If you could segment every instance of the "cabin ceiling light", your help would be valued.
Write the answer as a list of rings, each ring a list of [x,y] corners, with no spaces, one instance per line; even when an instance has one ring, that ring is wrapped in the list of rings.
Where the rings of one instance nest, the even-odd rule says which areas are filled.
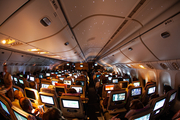
[[[127,49],[130,51],[134,50],[130,47]]]
[[[0,42],[3,44],[11,44],[15,42],[15,40],[11,39],[5,39]]]
[[[143,68],[144,69],[146,68],[142,65],[139,65],[139,67]]]
[[[35,52],[40,50],[38,49],[28,49],[28,51],[30,51]]]
[[[36,52],[39,54],[48,54],[50,52]]]

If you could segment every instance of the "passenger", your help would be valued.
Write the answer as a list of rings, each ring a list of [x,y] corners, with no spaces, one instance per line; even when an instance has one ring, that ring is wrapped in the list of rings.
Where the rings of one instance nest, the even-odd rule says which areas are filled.
[[[23,77],[24,87],[29,87],[29,82],[27,80],[27,75],[23,75]]]
[[[42,120],[67,120],[63,117],[62,112],[62,111],[57,108],[53,107],[49,109],[43,114]]]
[[[13,105],[21,109],[22,109],[19,103],[19,100],[24,97],[23,93],[21,91],[17,90],[15,91],[14,92],[14,101],[12,102],[12,106]]]
[[[71,88],[67,90],[67,93],[77,93],[77,91],[73,88]]]
[[[37,83],[35,81],[31,81],[29,84],[29,87],[37,90]]]
[[[79,81],[75,83],[77,84],[75,85],[82,85],[80,81]]]
[[[151,80],[147,82],[144,88],[144,90],[146,90],[147,86],[152,85],[156,85],[156,82],[153,80]]]
[[[165,95],[168,91],[172,90],[172,87],[168,85],[165,85],[164,87],[164,91],[163,91]]]
[[[57,82],[63,84],[63,80],[60,80]]]
[[[43,112],[42,108],[38,109],[40,108],[35,109],[34,113],[32,113],[33,108],[31,103],[29,99],[25,97],[23,98],[21,98],[20,101],[20,105],[23,110],[28,113],[34,116],[35,116],[36,119],[39,120],[43,120],[40,118],[41,116],[42,118]],[[39,112],[40,112],[40,116],[39,114],[40,117],[36,116],[38,113]]]
[[[172,118],[172,120],[180,120],[180,109]]]
[[[137,112],[137,110],[144,108],[144,107],[141,101],[137,99],[133,100],[132,99],[130,106],[130,110],[127,114],[126,112],[125,118],[129,119],[129,118]]]
[[[153,102],[153,99],[159,97],[159,94],[155,93],[151,95],[149,99],[148,105],[151,106]]]
[[[3,72],[4,70],[3,75],[3,82],[2,83],[4,84],[5,88],[4,92],[5,91],[6,92],[6,96],[12,101],[14,101],[14,97],[12,85],[13,85],[11,77],[11,74],[7,72],[7,66],[6,62],[3,66]]]

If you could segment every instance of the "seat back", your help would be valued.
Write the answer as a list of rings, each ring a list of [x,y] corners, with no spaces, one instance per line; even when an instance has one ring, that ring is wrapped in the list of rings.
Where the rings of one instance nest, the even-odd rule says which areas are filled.
[[[14,114],[15,118],[12,120],[27,120],[29,115],[31,115],[21,109],[17,108],[19,107],[12,106],[12,110]]]
[[[26,87],[25,87],[24,91],[25,93],[25,97],[29,98],[31,102],[32,103],[39,104],[39,99],[40,101],[39,97],[39,94],[37,90],[35,89],[30,88]]]
[[[137,114],[131,116],[128,120],[151,120],[151,115],[152,109],[149,109],[145,110],[141,112],[140,112]]]
[[[67,117],[72,118],[84,118],[85,116],[83,109],[83,105],[80,97],[78,96],[61,96],[60,99],[60,107],[64,117],[69,118]]]
[[[82,94],[81,95],[81,98],[85,98],[85,92],[86,92],[83,86],[79,85],[71,85],[70,88],[74,88],[77,92],[78,93]]]
[[[51,82],[52,85],[55,85],[56,82],[57,84],[59,80],[57,79],[52,79]]]
[[[86,83],[87,85],[86,80],[85,78],[78,78],[76,79],[75,80],[75,85],[79,80],[81,82],[82,86],[84,86],[85,91],[86,89]]]
[[[57,101],[57,97],[53,94],[52,93],[40,92],[39,95],[40,100],[43,105],[44,103],[46,107],[55,107],[59,108],[58,102]]]
[[[66,86],[69,88],[73,83],[71,78],[64,78],[63,83],[68,85]]]
[[[166,106],[165,103],[166,99],[166,95],[162,96],[161,96],[157,98],[154,98],[150,107],[152,110],[151,119],[157,119],[161,114],[162,116],[162,114],[164,111]]]
[[[11,108],[12,106],[12,104],[9,98],[8,99],[5,95],[1,94],[0,95],[0,112],[4,117],[5,118],[8,120],[14,119],[15,117]]]
[[[114,90],[114,88],[115,84],[109,83],[111,84],[104,84],[102,87],[102,98],[105,98],[107,96],[107,92]]]
[[[18,90],[22,92],[24,96],[24,92],[23,89],[18,86],[14,85],[13,86],[13,91]]]
[[[111,91],[110,96],[108,102],[107,110],[111,110],[117,108],[117,109],[124,108],[126,104],[127,96],[127,92],[124,90],[119,90],[117,91]]]
[[[41,79],[41,88],[48,88],[49,85],[52,85],[51,80]]]
[[[166,95],[165,107],[165,109],[166,107],[165,112],[168,112],[172,107],[175,103],[177,94],[177,90],[173,89],[173,90],[168,91]]]

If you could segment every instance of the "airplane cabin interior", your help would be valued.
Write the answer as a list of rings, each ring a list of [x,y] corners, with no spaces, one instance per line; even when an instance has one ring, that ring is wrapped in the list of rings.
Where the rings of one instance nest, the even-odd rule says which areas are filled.
[[[180,36],[180,0],[0,0],[0,98],[0,118],[7,120],[107,120],[180,120]]]

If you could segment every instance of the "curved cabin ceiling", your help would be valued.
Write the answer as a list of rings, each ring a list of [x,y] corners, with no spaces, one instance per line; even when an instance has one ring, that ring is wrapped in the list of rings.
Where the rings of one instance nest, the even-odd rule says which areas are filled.
[[[52,58],[56,60],[62,60],[74,62],[91,61],[99,61],[102,63],[114,64],[123,63],[131,63],[146,62],[175,59],[179,59],[179,53],[174,54],[173,51],[179,51],[177,38],[179,31],[172,30],[175,28],[178,30],[179,26],[178,22],[180,17],[173,18],[172,26],[170,25],[164,26],[163,24],[155,28],[152,28],[166,19],[180,11],[178,9],[168,12],[169,9],[174,5],[180,7],[178,0],[103,0],[30,0],[24,0],[18,1],[10,0],[8,1],[0,1],[0,41],[5,40],[16,41],[8,44],[0,44],[1,47],[8,49],[21,51],[31,55],[42,56],[46,58]],[[160,34],[166,31],[170,32],[171,36],[163,40]],[[169,46],[174,49],[171,50],[165,49]],[[151,23],[158,18],[158,22]],[[163,50],[158,50],[160,45]],[[31,51],[28,49],[33,49],[38,51]],[[127,50],[132,47],[133,51]],[[45,22],[48,26],[44,26]],[[165,53],[169,53],[166,57]],[[167,12],[167,15],[162,15]],[[174,40],[171,43],[170,40]],[[165,51],[164,55],[162,51]]]

